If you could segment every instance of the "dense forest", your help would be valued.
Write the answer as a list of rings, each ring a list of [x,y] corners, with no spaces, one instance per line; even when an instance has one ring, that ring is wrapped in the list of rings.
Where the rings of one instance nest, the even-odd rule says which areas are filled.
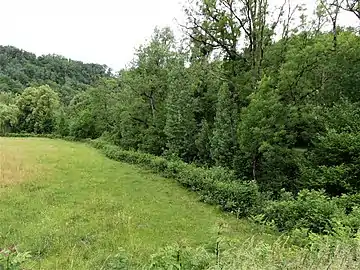
[[[238,181],[255,182],[259,189],[274,199],[282,198],[285,190],[295,196],[304,189],[321,191],[322,196],[334,197],[346,194],[355,196],[360,190],[360,37],[357,28],[339,26],[337,19],[340,11],[360,19],[359,2],[320,1],[312,16],[308,16],[302,5],[292,6],[287,1],[272,13],[273,7],[265,0],[201,0],[186,6],[187,23],[182,26],[186,39],[179,42],[169,28],[156,29],[150,41],[139,48],[129,66],[115,74],[105,65],[85,64],[54,55],[39,56],[11,47],[0,47],[0,133],[52,133],[79,138],[104,138],[126,150],[135,150],[204,167],[222,167],[234,173]]]
[[[111,76],[111,69],[105,65],[93,64],[85,64],[79,61],[75,61],[56,55],[45,55],[36,57],[36,55],[10,46],[0,46],[0,91],[5,92],[20,93],[26,88],[32,86],[39,86],[47,84],[58,93],[63,102],[67,104],[78,92],[86,90],[87,86],[93,84],[101,78]]]

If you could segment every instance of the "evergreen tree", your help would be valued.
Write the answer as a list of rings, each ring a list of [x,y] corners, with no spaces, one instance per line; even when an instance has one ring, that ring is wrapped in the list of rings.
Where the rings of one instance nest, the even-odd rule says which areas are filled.
[[[195,143],[196,143],[196,147],[198,152],[198,158],[200,163],[208,165],[212,163],[211,156],[211,140],[210,142],[211,134],[211,130],[209,125],[205,118],[201,123],[201,127],[199,132],[197,135]]]
[[[212,139],[211,140],[211,154],[212,158],[217,166],[223,166],[232,167],[232,165],[237,143],[236,142],[236,113],[235,104],[231,98],[231,94],[226,83],[223,84],[219,91],[218,95],[218,99]]]
[[[165,134],[167,137],[167,154],[177,156],[187,161],[193,160],[195,156],[195,133],[196,125],[194,115],[194,111],[191,82],[190,78],[183,66],[179,65],[179,67],[171,73],[169,83],[170,92],[167,101],[166,124],[164,130]]]

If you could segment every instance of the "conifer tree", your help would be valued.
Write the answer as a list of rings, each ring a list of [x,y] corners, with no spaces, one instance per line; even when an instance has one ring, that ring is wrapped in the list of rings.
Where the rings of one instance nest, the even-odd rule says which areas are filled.
[[[200,162],[200,163],[209,165],[212,163],[210,150],[211,152],[211,141],[210,143],[211,135],[211,129],[206,119],[203,119],[201,123],[201,127],[199,132],[197,135],[195,143],[196,143],[196,147],[198,152],[198,158]]]
[[[211,152],[212,158],[217,166],[226,166],[231,167],[233,162],[234,153],[236,152],[236,114],[235,104],[231,98],[231,94],[226,83],[224,83],[220,89],[218,93],[218,99],[212,139],[211,140]]]
[[[167,104],[166,117],[166,124],[164,129],[167,139],[167,154],[177,156],[186,161],[191,161],[195,156],[195,133],[196,125],[194,117],[193,99],[191,81],[189,74],[186,74],[186,70],[180,65],[179,68],[172,71],[169,77],[169,93],[166,104]]]

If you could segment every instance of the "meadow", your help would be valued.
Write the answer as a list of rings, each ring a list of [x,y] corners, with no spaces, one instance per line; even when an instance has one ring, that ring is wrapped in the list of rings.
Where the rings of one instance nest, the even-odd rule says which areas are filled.
[[[151,254],[166,246],[181,243],[188,246],[204,246],[214,250],[219,224],[227,224],[225,235],[240,240],[260,236],[263,232],[257,227],[244,220],[240,220],[213,207],[200,202],[196,194],[186,190],[170,179],[162,178],[135,166],[114,161],[105,157],[96,150],[84,144],[39,138],[0,138],[0,247],[16,245],[20,250],[29,251],[32,257],[31,269],[104,269],[108,261],[124,249],[133,261],[140,264],[148,262]]]

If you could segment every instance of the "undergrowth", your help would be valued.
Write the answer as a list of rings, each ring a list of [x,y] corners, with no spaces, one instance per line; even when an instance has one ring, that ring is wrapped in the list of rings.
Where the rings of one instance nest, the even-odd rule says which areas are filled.
[[[292,236],[282,236],[278,240],[271,244],[261,241],[257,241],[253,238],[241,242],[231,239],[217,238],[212,249],[207,248],[202,246],[194,248],[185,246],[180,243],[163,248],[151,256],[151,260],[146,265],[139,265],[131,264],[131,260],[124,251],[116,256],[112,257],[106,267],[111,270],[120,269],[166,270],[170,269],[183,270],[215,270],[224,269],[228,270],[249,269],[269,270],[282,269],[360,269],[360,262],[359,258],[360,254],[359,238],[346,238],[330,236],[320,236],[316,234],[311,234],[307,241],[307,244],[301,247],[292,244],[293,239]]]

